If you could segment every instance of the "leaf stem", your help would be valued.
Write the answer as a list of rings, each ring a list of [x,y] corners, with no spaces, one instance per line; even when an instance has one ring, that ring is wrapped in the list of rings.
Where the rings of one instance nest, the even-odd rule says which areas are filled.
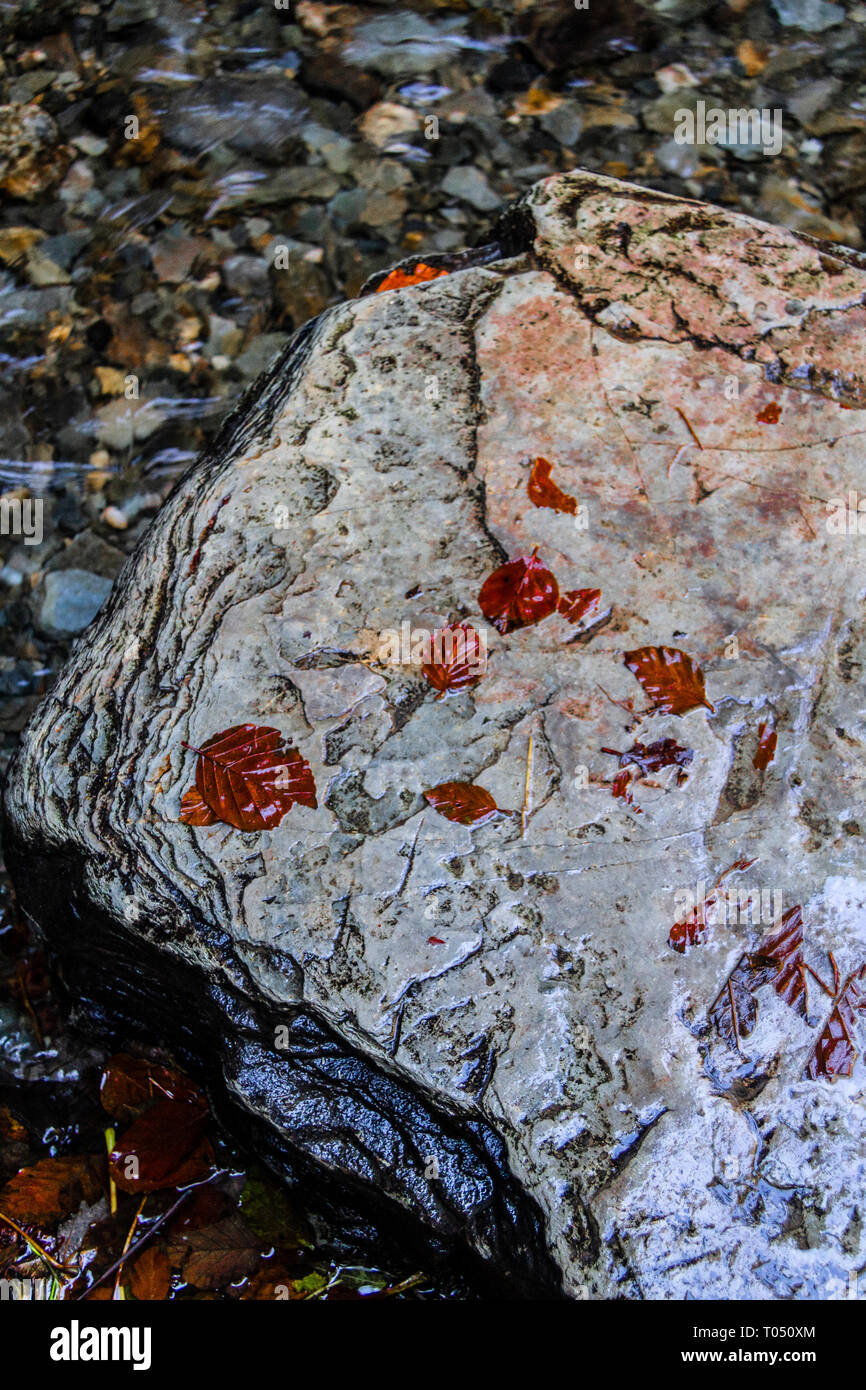
[[[804,963],[803,969],[804,967],[810,973],[829,997],[835,998],[835,994],[824,981],[810,965]]]

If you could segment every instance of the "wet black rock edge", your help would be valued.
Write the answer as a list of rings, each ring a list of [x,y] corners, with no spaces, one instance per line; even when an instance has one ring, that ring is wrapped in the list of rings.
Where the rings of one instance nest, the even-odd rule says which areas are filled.
[[[237,983],[213,977],[120,925],[92,903],[85,887],[85,864],[75,855],[60,851],[42,853],[20,842],[8,822],[3,833],[6,862],[24,910],[40,927],[74,1025],[103,1042],[158,1041],[206,1085],[216,1114],[233,1139],[288,1181],[314,1190],[316,1210],[377,1262],[418,1259],[428,1269],[445,1260],[481,1297],[560,1299],[560,1277],[546,1250],[541,1212],[509,1171],[503,1142],[486,1121],[448,1112],[350,1046],[309,1008],[268,1009]],[[201,935],[219,956],[231,948],[201,921]],[[434,1182],[424,1177],[427,1156],[437,1155],[441,1177]],[[288,1027],[288,1047],[275,1049],[276,1026]]]

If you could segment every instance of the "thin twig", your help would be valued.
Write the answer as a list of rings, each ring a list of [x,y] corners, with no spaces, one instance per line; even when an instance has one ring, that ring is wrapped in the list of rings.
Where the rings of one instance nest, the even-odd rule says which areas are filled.
[[[694,442],[699,449],[703,451],[703,446],[685,414],[679,407],[674,407],[676,411],[686,426]]]
[[[627,713],[634,719],[634,713],[633,702],[630,701],[626,702],[617,700],[609,694],[603,686],[598,682],[596,682],[597,686],[611,703]]]
[[[227,1170],[217,1170],[201,1183],[192,1185],[184,1190],[168,1210],[156,1219],[153,1224],[144,1235],[85,1290],[76,1296],[76,1301],[81,1301],[102,1284],[128,1259],[132,1258],[172,1216],[195,1190],[212,1182],[218,1178],[226,1175]]]
[[[838,1018],[844,1034],[851,1047],[855,1049],[855,1057],[856,1055],[856,1046],[850,1032],[843,1013],[837,1004],[835,1008],[831,1013],[830,1017],[832,1018],[832,1013],[835,1012]]]
[[[401,881],[397,890],[396,896],[398,897],[402,894],[412,870],[417,849],[419,838],[424,821],[423,813],[418,826],[409,852]]]
[[[7,1223],[25,1242],[28,1246],[49,1268],[57,1271],[66,1278],[69,1278],[74,1271],[69,1266],[65,1266],[48,1254],[35,1238],[24,1230],[11,1218],[4,1213],[0,1211],[0,1219]]]
[[[395,1285],[389,1287],[382,1291],[382,1297],[392,1297],[397,1294],[405,1292],[415,1287],[424,1282],[426,1277],[423,1273],[419,1272],[405,1279],[401,1282]]]
[[[735,1041],[738,1053],[742,1051],[739,1045],[740,1029],[739,1021],[732,984],[732,979],[730,975],[727,984],[733,1024]]]
[[[76,1296],[75,1301],[80,1301],[86,1298],[122,1266],[126,1259],[134,1256],[139,1250],[180,1207],[194,1189],[190,1188],[185,1190],[175,1202],[131,1248],[123,1253],[108,1269],[85,1290]]]
[[[829,997],[835,998],[835,994],[813,968],[804,962],[804,967],[814,978]]]
[[[114,1297],[117,1297],[120,1280],[123,1268],[123,1263],[128,1254],[130,1245],[144,1207],[147,1200],[147,1193],[140,1202],[128,1232],[121,1255],[121,1262],[116,1274],[114,1290]]]
[[[527,751],[524,796],[521,814],[521,835],[525,837],[526,826],[531,804],[532,785],[533,749],[533,733],[530,729]]]

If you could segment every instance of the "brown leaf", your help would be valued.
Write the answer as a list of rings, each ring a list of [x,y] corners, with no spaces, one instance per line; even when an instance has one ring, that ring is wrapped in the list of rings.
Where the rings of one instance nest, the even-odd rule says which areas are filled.
[[[210,1145],[204,1136],[208,1112],[203,1101],[160,1100],[140,1115],[120,1137],[110,1156],[111,1173],[118,1187],[127,1192],[140,1194],[188,1184],[203,1179],[210,1172],[212,1156]]]
[[[60,1220],[77,1211],[82,1202],[95,1203],[103,1193],[102,1172],[103,1161],[91,1155],[47,1158],[28,1168],[23,1169],[7,1183],[0,1193],[0,1211],[20,1224],[34,1224],[45,1230],[52,1227]]]
[[[532,460],[531,470],[527,488],[528,497],[536,507],[553,509],[554,511],[575,514],[577,509],[577,500],[572,496],[562,491],[551,479],[552,465],[546,458],[537,457]]]
[[[534,551],[530,557],[519,557],[506,563],[491,573],[485,581],[479,593],[479,605],[483,614],[499,632],[503,634],[541,621],[556,611],[559,600],[558,584],[552,573],[543,566]]]
[[[236,1211],[216,1223],[172,1236],[169,1252],[173,1259],[183,1263],[183,1279],[199,1289],[218,1289],[235,1282],[253,1270],[262,1256],[262,1242],[250,1231]]]
[[[126,1266],[123,1277],[123,1283],[128,1286],[136,1300],[147,1301],[166,1300],[171,1288],[172,1267],[166,1254],[156,1245],[151,1243],[137,1255],[131,1265]]]
[[[714,706],[707,701],[703,673],[691,657],[679,649],[664,647],[643,647],[624,653],[624,663],[638,680],[658,710],[664,713],[682,715],[697,707],[704,706],[714,713]]]
[[[866,963],[847,978],[835,1000],[830,1013],[815,1043],[804,1073],[811,1079],[834,1079],[851,1075],[858,1052],[855,1042],[856,1014],[866,1011]]]
[[[587,615],[595,616],[600,603],[602,590],[589,588],[569,591],[562,594],[559,600],[557,608],[558,613],[573,625],[577,624]]]
[[[121,1053],[111,1058],[107,1064],[100,1083],[100,1099],[104,1110],[116,1119],[127,1122],[157,1099],[171,1099],[181,1101],[200,1099],[200,1092],[186,1076],[151,1061]]]
[[[196,770],[196,788],[202,801],[218,819],[244,831],[261,831],[277,825],[296,802],[313,808],[317,806],[315,785],[309,765],[294,747],[284,747],[281,733],[274,728],[247,723],[238,725],[209,738],[200,749],[184,743],[185,747],[199,755]],[[185,796],[186,811],[182,808],[182,819],[202,815],[198,801],[193,803]],[[206,824],[199,818],[189,823]]]
[[[423,792],[424,797],[437,812],[452,821],[467,826],[479,824],[501,813],[490,793],[480,786],[457,781],[444,783]]]
[[[752,992],[756,982],[748,958],[743,956],[729,976],[709,1011],[709,1018],[722,1038],[732,1050],[739,1051],[739,1038],[748,1036],[754,1029],[758,1013],[758,1006]]]
[[[770,402],[757,414],[756,421],[760,423],[777,424],[781,416],[781,407],[775,402]]]
[[[486,648],[481,647],[478,632],[468,623],[454,623],[445,628],[436,630],[432,636],[432,656],[443,656],[442,661],[422,665],[422,673],[427,682],[437,690],[437,701],[473,686],[483,677],[486,658]]]

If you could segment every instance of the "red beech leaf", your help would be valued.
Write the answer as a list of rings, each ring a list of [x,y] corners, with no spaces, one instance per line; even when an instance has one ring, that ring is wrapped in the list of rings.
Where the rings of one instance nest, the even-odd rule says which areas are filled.
[[[714,706],[707,701],[703,673],[693,659],[681,650],[667,647],[643,647],[624,653],[624,663],[639,681],[657,709],[664,713],[682,715],[697,707],[704,706],[714,713]]]
[[[500,811],[490,793],[483,788],[473,784],[455,781],[440,784],[423,792],[424,797],[437,812],[453,822],[468,826],[482,823],[497,814],[507,814]]]
[[[756,419],[758,423],[777,424],[781,416],[781,407],[775,402],[770,402],[757,414]]]
[[[801,906],[797,905],[784,914],[777,930],[768,935],[760,944],[753,956],[762,966],[765,962],[773,965],[772,983],[778,996],[804,1019],[808,1011],[808,994],[805,976],[805,964],[803,954],[803,927]]]
[[[559,600],[559,588],[553,574],[542,565],[534,550],[531,556],[515,558],[492,572],[485,581],[479,593],[479,605],[484,616],[501,634],[540,622],[556,611]]]
[[[634,805],[633,797],[630,790],[632,778],[632,773],[630,769],[626,768],[617,772],[612,783],[612,797],[624,799],[628,805]],[[641,808],[635,807],[636,811],[641,814]]]
[[[562,594],[559,600],[557,608],[558,613],[571,623],[576,625],[588,614],[594,616],[601,600],[602,590],[589,588],[569,591]]]
[[[114,1118],[126,1122],[132,1119],[156,1100],[167,1099],[184,1101],[200,1099],[200,1093],[187,1077],[152,1061],[120,1053],[111,1058],[105,1068],[100,1085],[100,1099],[103,1109]]]
[[[552,465],[546,458],[537,457],[532,460],[531,470],[527,488],[528,497],[536,507],[553,509],[558,512],[575,514],[577,509],[577,500],[572,496],[562,491],[551,479]]]
[[[422,665],[422,673],[427,682],[436,689],[439,700],[473,686],[483,677],[486,658],[486,648],[482,648],[478,634],[472,626],[466,623],[454,623],[445,628],[436,630],[432,636],[432,655],[443,655],[443,663],[432,662]]]
[[[120,1137],[109,1157],[111,1173],[118,1187],[127,1192],[141,1194],[191,1183],[202,1179],[210,1173],[212,1152],[204,1133],[209,1110],[203,1101],[160,1100],[140,1115]]]
[[[758,747],[753,759],[753,767],[757,770],[763,772],[774,759],[777,742],[777,734],[770,724],[760,723],[758,733]]]
[[[403,288],[433,280],[447,274],[447,270],[432,267],[423,262],[418,261],[412,270],[408,271],[398,268],[387,274],[377,288],[377,293]]]
[[[293,746],[284,746],[281,733],[275,728],[247,723],[237,725],[210,738],[199,749],[188,744],[182,745],[199,755],[196,770],[196,788],[202,801],[218,819],[245,831],[258,831],[276,827],[296,802],[315,809],[317,805],[315,784],[309,765]]]
[[[430,936],[428,939],[428,944],[445,944],[444,940],[434,936]]]
[[[194,786],[186,791],[182,797],[180,813],[180,821],[195,826],[209,826],[220,822],[220,818],[213,813],[202,798],[196,787]]]
[[[857,1014],[866,1011],[866,963],[848,977],[834,1002],[830,1013],[815,1043],[804,1073],[812,1080],[850,1077],[858,1052],[854,1039]]]

